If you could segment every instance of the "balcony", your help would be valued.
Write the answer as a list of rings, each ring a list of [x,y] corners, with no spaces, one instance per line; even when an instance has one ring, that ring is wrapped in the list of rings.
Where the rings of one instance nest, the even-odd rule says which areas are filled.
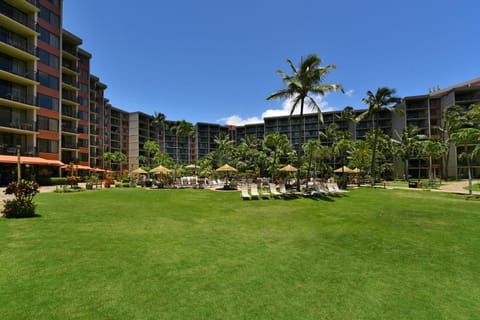
[[[31,30],[35,30],[35,23],[33,17],[28,15],[21,11],[13,7],[4,1],[0,1],[0,13],[21,24],[31,29]]]
[[[31,121],[31,122],[24,121],[26,120],[20,121],[11,121],[4,119],[0,119],[0,126],[3,127],[28,131],[35,132],[36,130],[35,122]]]
[[[21,50],[28,53],[33,56],[35,56],[35,53],[34,46],[27,41],[26,38],[24,38],[16,34],[11,32],[10,31],[8,36],[4,32],[0,32],[0,41],[13,47]]]
[[[25,104],[34,105],[34,99],[33,95],[23,94],[25,95],[20,95],[10,92],[8,92],[1,95],[0,94],[0,98],[1,98]]]
[[[62,62],[62,67],[67,68],[65,69],[72,71],[70,72],[78,73],[77,70],[77,69],[74,63],[70,61],[64,59]]]
[[[468,93],[457,93],[455,96],[455,98],[456,102],[475,101],[479,101],[480,99],[480,92],[470,92]]]
[[[77,88],[78,88],[78,83],[76,79],[72,77],[66,76],[64,75],[62,78],[62,82],[72,87]]]
[[[62,106],[62,116],[66,116],[72,118],[77,118],[77,113],[75,109],[68,107]]]
[[[67,149],[78,149],[78,144],[75,142],[62,141],[61,146],[62,148]]]
[[[0,143],[0,154],[5,155],[17,155],[17,145],[5,144]],[[20,154],[23,156],[35,156],[37,155],[36,148],[32,146],[21,146],[20,149]]]
[[[66,126],[62,126],[62,131],[65,132],[70,133],[74,133],[74,134],[78,133],[78,129],[75,127]]]
[[[64,91],[62,89],[62,99],[68,100],[75,103],[76,105],[77,101],[77,95],[70,92]]]
[[[33,70],[34,69],[26,69],[21,65],[9,62],[7,63],[2,63],[1,68],[1,70],[26,78],[35,82],[36,74]]]

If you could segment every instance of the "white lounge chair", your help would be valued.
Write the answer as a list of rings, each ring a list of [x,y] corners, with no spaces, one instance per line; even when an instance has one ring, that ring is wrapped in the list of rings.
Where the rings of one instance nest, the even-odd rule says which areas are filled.
[[[271,195],[275,198],[279,198],[283,195],[281,193],[276,190],[276,188],[275,184],[270,183],[269,185],[270,189],[270,191]]]
[[[248,186],[244,185],[242,185],[240,189],[241,189],[241,196],[243,200],[251,200],[251,197],[249,193],[248,192]]]
[[[256,200],[260,199],[260,196],[258,192],[257,185],[258,184],[252,183],[250,186],[250,194],[252,199],[258,199]]]

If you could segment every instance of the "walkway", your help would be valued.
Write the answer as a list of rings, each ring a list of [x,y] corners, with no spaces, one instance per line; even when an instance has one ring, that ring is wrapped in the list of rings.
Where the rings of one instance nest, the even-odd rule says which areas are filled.
[[[455,182],[447,183],[447,184],[440,186],[440,187],[437,191],[454,193],[463,194],[467,194],[468,196],[468,190],[463,188],[468,187],[468,180],[461,180],[463,181]],[[480,183],[480,181],[478,180],[473,180],[471,185],[476,185]],[[474,195],[480,195],[480,192],[476,191],[472,191]]]

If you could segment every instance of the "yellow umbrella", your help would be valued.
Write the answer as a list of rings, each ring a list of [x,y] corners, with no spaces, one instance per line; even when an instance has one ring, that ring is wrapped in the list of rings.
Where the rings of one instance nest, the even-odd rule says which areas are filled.
[[[279,171],[288,172],[296,172],[297,170],[298,169],[290,165],[288,165],[280,169],[279,170]]]
[[[136,168],[138,169],[133,170],[131,173],[135,175],[138,174],[145,174],[149,173],[141,168]]]
[[[237,172],[237,169],[234,168],[227,164],[224,165],[216,169],[217,172]]]
[[[353,173],[357,173],[357,174],[361,172],[362,170],[357,167],[353,169],[352,172]]]
[[[160,166],[154,168],[149,171],[150,173],[165,174],[169,173],[173,170],[171,170],[161,165],[158,165]]]
[[[339,168],[333,171],[337,173],[343,173],[341,172],[347,173],[351,173],[354,171],[346,166],[344,166]]]

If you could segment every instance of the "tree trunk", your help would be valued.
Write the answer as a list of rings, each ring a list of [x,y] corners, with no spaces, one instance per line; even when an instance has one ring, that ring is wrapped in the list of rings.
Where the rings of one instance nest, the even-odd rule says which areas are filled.
[[[371,186],[373,187],[375,186],[376,176],[376,150],[377,140],[378,136],[374,128],[374,139],[372,147],[372,154],[371,173]]]

